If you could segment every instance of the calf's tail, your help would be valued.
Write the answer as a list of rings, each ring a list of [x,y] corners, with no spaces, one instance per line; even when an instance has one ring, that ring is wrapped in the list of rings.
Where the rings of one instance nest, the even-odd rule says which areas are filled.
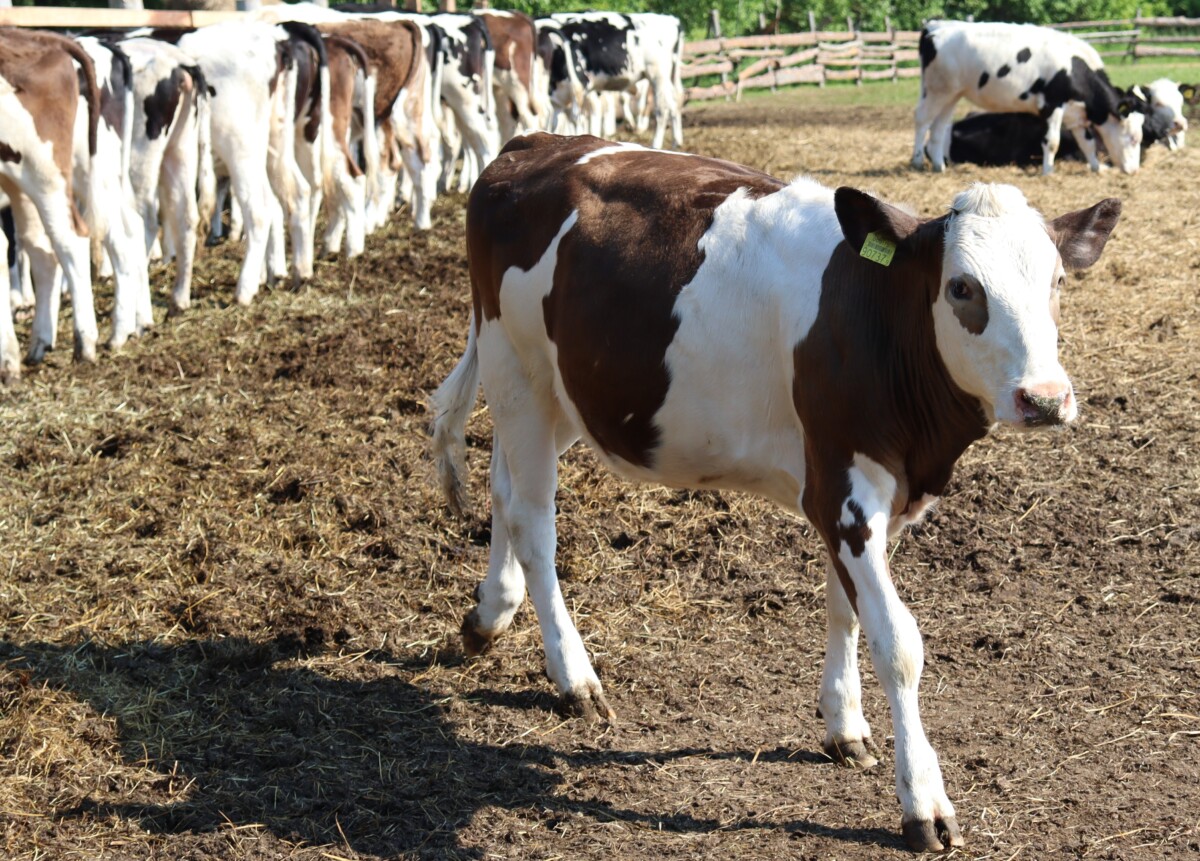
[[[463,516],[469,504],[465,456],[465,427],[475,402],[480,380],[475,320],[473,314],[470,323],[466,350],[454,369],[432,396],[430,406],[433,416],[433,454],[437,466],[439,481],[451,511],[458,516]]]

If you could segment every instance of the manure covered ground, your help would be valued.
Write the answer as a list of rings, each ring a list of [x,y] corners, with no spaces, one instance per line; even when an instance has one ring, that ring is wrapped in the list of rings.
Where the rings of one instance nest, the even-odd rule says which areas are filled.
[[[877,859],[902,857],[887,706],[863,652],[865,710],[883,750],[882,764],[864,773],[839,769],[819,753],[824,725],[813,715],[824,643],[823,562],[814,529],[760,501],[735,494],[638,487],[608,474],[579,446],[562,459],[558,525],[562,587],[619,718],[613,727],[561,718],[544,672],[537,623],[527,603],[509,634],[483,659],[463,659],[457,629],[487,564],[489,416],[481,401],[468,429],[474,511],[465,523],[449,516],[432,481],[423,404],[464,348],[468,308],[461,195],[438,201],[433,231],[417,233],[399,216],[356,263],[322,262],[311,285],[263,293],[249,310],[230,306],[239,249],[207,249],[198,265],[194,309],[92,367],[71,364],[69,321],[58,351],[0,398],[0,856],[11,859],[638,859]],[[940,176],[910,170],[911,107],[801,106],[784,95],[687,109],[687,147],[787,176],[805,172],[830,185],[855,184],[934,217],[971,180],[1014,182],[1050,216],[1119,195],[1125,215],[1099,264],[1070,278],[1063,300],[1062,353],[1080,396],[1081,418],[1071,429],[1037,435],[1001,430],[966,453],[940,507],[896,544],[892,572],[925,637],[922,713],[968,841],[958,858],[1200,858],[1200,154],[1155,149],[1134,178],[1064,163],[1051,178],[1015,169],[956,168]]]

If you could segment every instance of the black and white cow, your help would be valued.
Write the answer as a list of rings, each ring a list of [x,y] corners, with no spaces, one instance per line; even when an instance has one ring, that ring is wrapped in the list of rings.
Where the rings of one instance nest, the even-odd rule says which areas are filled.
[[[119,47],[130,60],[134,79],[134,117],[129,175],[136,212],[141,218],[146,254],[159,245],[160,227],[163,235],[161,244],[174,259],[176,268],[169,304],[169,313],[179,313],[189,306],[200,212],[210,213],[214,207],[215,181],[211,151],[208,86],[196,61],[173,44],[145,36],[123,40]]]
[[[105,43],[94,37],[81,37],[76,40],[92,59],[100,92],[101,121],[97,129],[95,153],[90,155],[86,133],[87,119],[85,107],[81,104],[75,126],[74,185],[77,195],[86,188],[86,194],[80,201],[97,258],[102,249],[112,263],[114,280],[113,329],[107,345],[117,350],[132,336],[141,333],[153,323],[146,249],[143,244],[144,226],[136,207],[130,178],[135,117],[133,69],[128,55],[117,45]]]
[[[1039,115],[1024,113],[974,113],[954,123],[951,130],[949,160],[954,163],[966,163],[988,166],[1014,165],[1024,167],[1040,165],[1043,159],[1043,147],[1047,134],[1047,121]],[[1131,95],[1133,109],[1144,116],[1142,150],[1160,141],[1167,142],[1173,124],[1164,112],[1154,110],[1148,102]],[[1075,142],[1073,135],[1061,138],[1056,160],[1086,161],[1086,157]],[[1090,129],[1084,129],[1085,138],[1093,134]],[[1103,150],[1103,140],[1096,140],[1097,146]]]
[[[663,145],[667,124],[671,126],[673,144],[677,148],[682,146],[682,89],[680,84],[682,39],[679,21],[674,16],[651,14],[625,15],[612,12],[584,12],[580,13],[559,13],[552,16],[578,56],[586,75],[589,122],[592,133],[599,131],[604,116],[598,93],[629,91],[642,79],[649,81],[654,100],[655,129],[652,146],[659,149]]]
[[[1047,131],[1043,146],[1043,173],[1051,173],[1063,127],[1071,131],[1093,170],[1101,169],[1094,142],[1086,133],[1091,128],[1099,134],[1114,164],[1127,174],[1139,169],[1143,115],[1136,112],[1109,81],[1099,54],[1087,43],[1067,33],[1032,25],[933,21],[922,30],[919,45],[922,68],[922,91],[915,115],[915,138],[911,164],[922,169],[927,155],[935,171],[944,170],[954,107],[963,96],[987,111],[1037,113],[1046,119]]]
[[[1184,146],[1188,122],[1184,109],[1185,102],[1190,86],[1178,84],[1166,78],[1161,78],[1145,86],[1135,86],[1129,90],[1131,94],[1148,103],[1148,115],[1156,119],[1156,130],[1164,125],[1166,129],[1164,139],[1169,150],[1177,150]]]
[[[535,21],[538,31],[537,61],[541,69],[541,78],[547,82],[551,108],[546,131],[564,134],[576,134],[584,131],[585,86],[587,79],[587,71],[582,62],[579,52],[574,50],[568,37],[562,31],[562,24],[552,18],[540,18]]]
[[[462,144],[449,146],[443,169],[446,186],[450,186],[458,148],[462,147],[463,165],[459,180],[458,191],[468,191],[479,173],[494,159],[500,148],[500,133],[492,82],[495,54],[489,29],[481,18],[471,15],[443,13],[432,17],[430,22],[441,30],[439,67],[434,74],[441,100],[449,110],[450,116],[442,121],[453,120],[449,143],[456,143],[452,134],[455,130]]]

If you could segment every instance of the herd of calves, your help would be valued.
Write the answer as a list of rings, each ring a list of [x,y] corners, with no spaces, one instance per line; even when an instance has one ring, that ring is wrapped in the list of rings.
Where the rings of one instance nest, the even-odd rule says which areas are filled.
[[[98,340],[91,269],[115,279],[110,347],[115,349],[153,323],[148,260],[175,260],[169,313],[187,310],[200,224],[221,236],[223,200],[230,195],[231,233],[246,249],[233,298],[247,305],[266,280],[312,276],[319,211],[326,205],[322,252],[355,257],[401,203],[406,203],[419,230],[431,226],[431,206],[439,191],[466,191],[508,138],[535,129],[613,136],[618,112],[641,132],[654,120],[652,146],[681,145],[683,35],[678,18],[660,14],[568,13],[535,20],[519,13],[485,10],[467,14],[350,13],[304,3],[266,7],[243,20],[193,30],[111,31],[71,37],[44,31],[0,28],[0,207],[6,207],[0,290],[0,383],[18,378],[21,366],[12,311],[34,306],[26,362],[38,363],[55,344],[59,302],[67,289],[73,305],[75,357],[94,362]],[[1069,129],[1095,169],[1098,143],[1126,172],[1149,141],[1181,145],[1183,100],[1195,100],[1195,88],[1163,81],[1122,93],[1109,85],[1096,52],[1073,36],[1030,26],[930,22],[921,36],[922,89],[912,163],[970,161],[987,164],[1040,163],[1047,172],[1072,140],[1058,134]],[[990,112],[949,126],[955,103],[963,96]]]
[[[431,206],[439,190],[467,189],[510,137],[535,129],[612,135],[618,110],[644,130],[653,112],[655,146],[661,146],[669,127],[676,147],[681,146],[681,32],[678,19],[665,15],[567,14],[536,21],[522,14],[489,10],[468,15],[350,14],[308,4],[264,8],[252,18],[197,29],[102,32],[70,37],[40,30],[0,28],[0,206],[8,207],[0,248],[9,258],[0,287],[0,381],[17,379],[21,366],[12,311],[34,305],[26,362],[38,363],[55,344],[59,302],[66,290],[73,304],[75,357],[94,362],[99,338],[92,292],[92,268],[115,279],[110,348],[118,348],[153,323],[148,263],[152,258],[176,262],[168,312],[186,311],[200,224],[222,234],[222,199],[230,195],[231,233],[244,239],[244,256],[233,298],[248,305],[266,279],[311,277],[319,212],[325,206],[322,252],[354,257],[403,201],[420,230],[431,226]]]

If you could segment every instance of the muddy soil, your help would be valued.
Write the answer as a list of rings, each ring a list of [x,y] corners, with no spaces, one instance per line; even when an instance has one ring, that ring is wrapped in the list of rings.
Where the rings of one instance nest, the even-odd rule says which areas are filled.
[[[69,340],[0,396],[0,855],[13,859],[723,858],[874,859],[902,857],[887,707],[863,652],[865,708],[883,752],[879,767],[853,773],[821,755],[822,722],[813,715],[824,642],[823,559],[813,529],[763,502],[735,494],[636,487],[607,473],[580,447],[563,458],[558,521],[562,586],[619,718],[612,727],[561,717],[544,674],[537,623],[528,605],[490,655],[464,659],[457,630],[487,563],[489,416],[481,403],[468,428],[474,509],[465,523],[449,516],[430,477],[423,402],[460,355],[468,323],[461,196],[438,201],[434,230],[421,234],[399,217],[357,263],[322,262],[311,285],[267,292],[249,310],[230,306],[238,248],[209,249],[199,264],[194,309],[92,367],[71,364]],[[687,146],[774,172],[864,187],[934,217],[971,180],[1012,181],[1050,215],[1119,195],[1126,213],[1100,263],[1072,279],[1063,299],[1062,350],[1083,408],[1072,429],[1037,435],[1002,430],[967,452],[941,506],[895,546],[893,577],[925,633],[922,712],[968,841],[959,858],[1200,858],[1200,182],[1200,148],[1153,152],[1136,178],[1065,165],[1049,179],[1019,170],[960,168],[938,177],[909,170],[909,108],[801,108],[783,97],[688,109]]]

